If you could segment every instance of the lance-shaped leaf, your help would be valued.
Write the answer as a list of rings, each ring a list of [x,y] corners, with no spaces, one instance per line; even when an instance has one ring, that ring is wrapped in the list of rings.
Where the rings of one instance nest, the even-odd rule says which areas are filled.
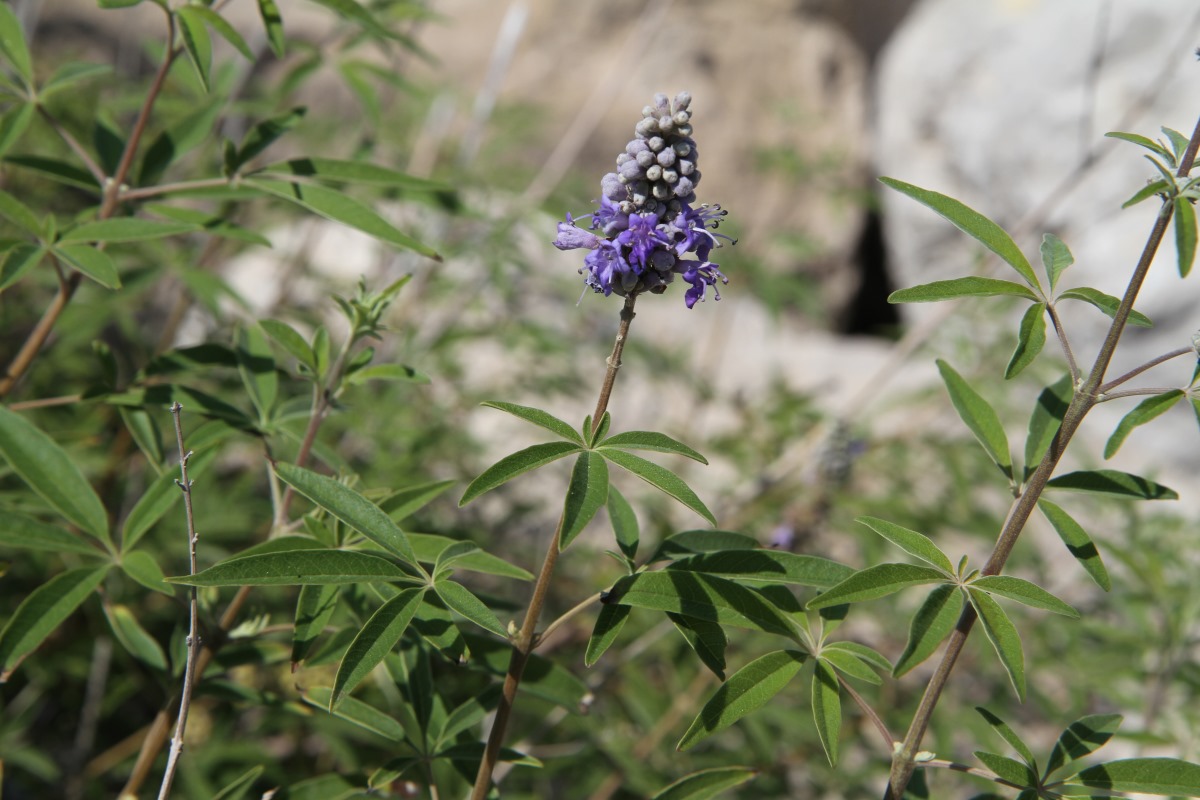
[[[671,535],[663,540],[648,563],[653,563],[667,559],[674,559],[693,554],[733,549],[753,549],[759,547],[758,541],[753,537],[731,531],[713,530],[690,530]]]
[[[1114,318],[1120,303],[1120,299],[1089,287],[1080,287],[1067,290],[1059,295],[1058,300],[1069,299],[1079,300],[1088,303],[1101,311],[1110,318]],[[1137,327],[1149,328],[1154,326],[1152,320],[1143,314],[1131,309],[1128,319],[1128,324]]]
[[[307,655],[336,609],[340,589],[335,585],[306,585],[301,587],[299,594],[295,616],[291,661],[293,665],[300,663]]]
[[[20,478],[51,507],[73,524],[98,539],[111,549],[107,515],[102,503],[73,460],[48,436],[18,414],[0,406],[0,453]]]
[[[706,667],[710,669],[721,681],[725,681],[725,651],[728,643],[724,632],[718,623],[668,612],[668,617]]]
[[[636,514],[626,498],[614,487],[610,485],[606,506],[617,544],[623,554],[630,559],[636,558],[640,540],[639,526]]]
[[[990,457],[1007,477],[1013,478],[1012,464],[1007,437],[997,414],[988,402],[980,395],[947,363],[939,359],[936,363],[949,392],[952,403],[964,422]]]
[[[263,331],[257,326],[252,325],[238,329],[236,336],[237,345],[236,352],[239,371],[243,384],[262,420],[269,420],[278,395],[278,378],[275,362]]]
[[[63,243],[103,242],[116,243],[142,241],[178,235],[198,230],[199,226],[187,223],[160,221],[128,217],[123,217],[83,223],[65,232],[59,240]]]
[[[1071,606],[1035,584],[1017,577],[998,575],[978,577],[969,584],[972,588],[1008,598],[1032,607],[1041,609],[1076,619],[1080,617],[1079,613]]]
[[[1042,391],[1030,419],[1025,447],[1025,480],[1031,475],[1043,458],[1059,428],[1073,396],[1072,378],[1065,374],[1061,379]]]
[[[266,553],[230,559],[195,574],[166,578],[169,583],[199,586],[223,586],[341,584],[368,582],[415,582],[413,576],[384,558],[359,552],[316,549]]]
[[[807,657],[805,653],[793,650],[779,650],[767,654],[751,662],[736,672],[719,688],[687,730],[677,746],[678,750],[686,750],[702,740],[728,727],[741,718],[763,706],[782,690],[799,671]]]
[[[613,604],[601,605],[597,619],[587,645],[585,656],[585,665],[591,667],[615,641],[625,624],[632,609],[632,606]]]
[[[1017,630],[1000,605],[985,592],[973,590],[969,592],[970,600],[977,613],[986,636],[993,647],[1010,678],[1019,698],[1023,701],[1025,692],[1025,679],[1023,651]]]
[[[682,570],[705,573],[745,581],[794,584],[826,588],[834,586],[854,573],[853,569],[837,562],[818,557],[759,548],[751,550],[740,549],[698,554],[681,558],[668,565],[668,570]]]
[[[485,742],[470,742],[447,747],[433,756],[433,760],[442,759],[469,764],[471,774],[475,772],[476,765],[482,760]],[[507,747],[501,747],[497,756],[498,760],[511,763],[518,766],[542,767],[542,762],[536,758]]]
[[[1050,233],[1045,233],[1041,244],[1040,252],[1044,267],[1048,278],[1050,290],[1054,290],[1060,276],[1064,270],[1074,263],[1074,258],[1066,244],[1058,237]]]
[[[236,49],[246,58],[253,61],[255,57],[253,52],[243,38],[232,25],[227,22],[224,18],[211,9],[204,6],[191,5],[179,9],[180,13],[186,9],[191,16],[204,22]]]
[[[583,714],[594,698],[587,685],[571,672],[547,658],[533,654],[526,665],[520,690],[558,705],[574,714]],[[512,646],[508,641],[489,636],[467,634],[465,638],[470,644],[470,650],[476,657],[476,663],[481,663],[491,673],[502,680],[508,669],[512,653]]]
[[[950,559],[925,535],[881,519],[867,516],[858,517],[855,521],[865,525],[906,552],[944,571],[948,576],[953,575],[954,569]]]
[[[1036,761],[1028,745],[1002,720],[993,713],[982,707],[976,707],[976,711],[980,714],[993,730],[998,735],[1006,742],[1013,747],[1029,767],[1036,782],[1036,774],[1037,768]]]
[[[843,652],[851,654],[867,664],[881,670],[891,670],[892,666],[888,659],[874,649],[856,642],[846,641],[839,641],[826,643],[822,649],[822,655],[826,655],[831,652]],[[828,628],[825,635],[829,634]]]
[[[282,59],[286,51],[286,39],[282,25],[281,17],[275,0],[258,0],[258,5],[260,16],[267,34],[267,39],[273,51],[278,58]]]
[[[1038,507],[1050,522],[1070,552],[1079,562],[1097,584],[1106,591],[1111,590],[1111,579],[1094,542],[1082,527],[1066,512],[1062,508],[1047,500],[1041,498],[1038,502]]]
[[[565,499],[558,545],[560,550],[565,549],[582,531],[608,499],[609,485],[608,467],[603,458],[596,451],[586,451],[581,453],[575,463]]]
[[[2,253],[0,260],[0,292],[14,284],[27,272],[39,264],[48,252],[46,248],[26,243],[19,243]]]
[[[436,581],[448,576],[455,568],[458,561],[472,554],[480,552],[480,548],[474,542],[466,541],[455,541],[440,551],[436,557],[432,573]]]
[[[147,588],[170,596],[174,596],[174,587],[166,583],[164,573],[159,565],[150,554],[144,551],[127,552],[122,556],[121,567],[126,574],[138,583]]]
[[[1112,737],[1121,725],[1123,718],[1120,714],[1100,714],[1085,716],[1075,721],[1064,730],[1056,742],[1047,763],[1044,778],[1048,778],[1053,773],[1069,763],[1084,757],[1105,745]]]
[[[1186,277],[1189,273],[1194,262],[1197,244],[1197,222],[1195,208],[1191,199],[1186,197],[1177,197],[1174,203],[1174,228],[1178,268],[1181,277]]]
[[[665,571],[645,572],[621,578],[604,598],[602,602],[619,604],[675,613],[721,623],[793,637],[792,625],[779,611],[754,592],[731,581],[700,573]]]
[[[453,565],[455,569],[471,571],[523,580],[532,580],[534,576],[529,572],[480,549],[472,544],[473,549],[468,548],[454,556]],[[446,549],[462,542],[448,537],[429,534],[409,533],[408,537],[421,563],[435,563]]]
[[[480,495],[492,490],[520,475],[580,451],[584,448],[571,442],[550,442],[531,446],[506,457],[487,469],[469,484],[459,502],[460,507],[465,505]]]
[[[841,723],[840,687],[835,673],[829,665],[817,659],[812,684],[812,705],[815,725],[821,742],[831,766],[836,766],[838,755],[838,745]]]
[[[1160,195],[1164,198],[1168,196],[1175,182],[1168,182],[1162,179],[1148,183],[1140,189],[1121,205],[1121,209],[1127,209],[1153,196]]]
[[[530,423],[550,431],[556,434],[563,439],[582,446],[585,442],[579,432],[566,422],[548,413],[536,408],[498,401],[486,401],[480,405],[504,411]]]
[[[34,212],[14,196],[0,189],[0,215],[21,229],[26,233],[36,237],[41,235],[41,224]]]
[[[643,431],[630,431],[609,437],[600,442],[599,447],[612,447],[630,450],[645,450],[669,453],[681,455],[706,465],[708,461],[698,452],[684,444],[662,433]]]
[[[263,319],[258,322],[265,332],[291,355],[311,370],[315,371],[316,367],[315,355],[311,347],[301,334],[287,324],[271,319]]]
[[[33,65],[29,50],[25,42],[22,28],[18,17],[8,5],[2,5],[0,9],[0,53],[8,63],[12,65],[27,87],[32,87],[34,78]]]
[[[1173,154],[1160,144],[1146,137],[1139,134],[1112,131],[1105,133],[1105,137],[1117,139],[1131,143],[1147,149],[1161,156],[1166,159],[1171,159]]]
[[[854,678],[879,686],[883,681],[868,664],[857,655],[840,648],[826,647],[820,651],[819,659],[825,662],[837,671]],[[892,665],[888,664],[889,670]]]
[[[105,252],[87,245],[62,245],[51,249],[52,255],[58,258],[105,288],[116,289],[121,287],[121,282],[115,263]]]
[[[712,513],[684,481],[670,471],[654,463],[624,451],[603,447],[597,450],[604,458],[634,474],[680,502],[715,525],[716,521]]]
[[[225,786],[213,796],[213,800],[245,800],[255,782],[265,769],[261,764],[246,771]]]
[[[364,162],[308,156],[267,165],[260,171],[265,174],[278,173],[340,183],[357,183],[382,186],[426,192],[447,192],[453,190],[448,184],[417,177],[378,165]]]
[[[1010,380],[1030,365],[1044,347],[1046,340],[1045,303],[1035,303],[1029,307],[1023,317],[1019,327],[1018,343],[1005,370],[1005,378]]]
[[[301,494],[352,528],[420,570],[416,555],[405,534],[384,511],[356,491],[333,479],[295,465],[280,462],[275,465],[275,472],[284,481]]]
[[[247,132],[242,142],[225,165],[229,175],[235,172],[242,166],[254,158],[302,120],[306,113],[306,107],[296,107],[282,114],[257,123]]]
[[[462,585],[449,580],[443,580],[435,583],[434,588],[437,594],[449,608],[478,625],[502,637],[507,637],[507,631],[489,608],[473,594]]]
[[[1041,298],[1026,286],[1012,281],[981,277],[965,277],[954,279],[936,281],[895,291],[888,298],[889,303],[935,302],[967,297],[1004,296],[1013,296],[1036,301]]]
[[[430,377],[407,365],[396,363],[389,363],[362,367],[348,373],[345,378],[346,385],[358,385],[374,380],[409,382],[419,384],[427,384],[432,383]]]
[[[448,714],[436,739],[438,746],[453,740],[460,733],[482,721],[486,715],[496,708],[502,695],[502,685],[495,684],[477,695],[469,698]]]
[[[1015,269],[1031,287],[1039,288],[1038,282],[1031,265],[1009,235],[999,225],[958,201],[945,195],[886,177],[879,179],[882,183],[907,195],[928,207],[977,240]]]
[[[378,735],[397,742],[404,741],[406,737],[403,728],[399,722],[368,704],[351,697],[344,697],[331,714]],[[303,699],[311,705],[325,712],[330,712],[333,690],[328,687],[312,687],[305,692]]]
[[[105,603],[104,614],[114,635],[123,648],[131,655],[156,670],[165,671],[167,667],[166,656],[161,646],[141,625],[130,609],[126,605]]]
[[[34,650],[77,608],[81,605],[100,584],[108,570],[107,566],[74,569],[57,575],[31,592],[20,604],[0,633],[0,682],[4,682],[24,657]]]
[[[1142,477],[1114,470],[1092,470],[1072,472],[1052,479],[1046,485],[1050,488],[1095,493],[1118,497],[1151,500],[1171,500],[1178,499],[1178,494],[1173,490]]]
[[[1035,786],[1037,782],[1035,772],[1028,766],[1019,761],[1005,756],[984,751],[975,751],[974,755],[990,770],[1003,780],[1019,786]]]
[[[1105,763],[1087,768],[1068,779],[1070,784],[1115,791],[1145,793],[1159,795],[1194,797],[1200,796],[1200,765],[1173,758],[1129,758]]]
[[[419,607],[425,587],[414,587],[402,591],[378,609],[358,633],[344,656],[338,669],[328,707],[333,711],[343,700],[392,650],[399,641]]]
[[[59,527],[45,523],[22,514],[6,510],[0,523],[0,547],[63,553],[67,552],[91,556],[101,556],[102,552],[93,544]]]
[[[400,522],[422,508],[453,486],[458,481],[452,480],[447,480],[424,483],[401,489],[378,501],[379,506],[395,520]]]
[[[808,610],[817,610],[833,606],[881,598],[911,586],[934,583],[943,583],[948,580],[947,575],[940,569],[910,564],[889,563],[872,566],[855,573],[808,603]]]
[[[893,677],[900,677],[925,660],[933,653],[955,626],[962,610],[963,600],[962,593],[954,585],[942,585],[933,589],[912,619],[905,649],[893,669]]]
[[[212,42],[203,19],[189,6],[184,6],[176,10],[175,15],[179,25],[179,31],[185,49],[200,81],[205,91],[209,90],[212,59]]]
[[[1180,401],[1186,394],[1181,390],[1176,389],[1150,397],[1139,403],[1136,407],[1123,417],[1107,442],[1104,451],[1104,458],[1109,459],[1115,454],[1133,429],[1149,422],[1163,414]]]
[[[716,767],[695,772],[677,780],[653,795],[651,800],[709,800],[725,790],[745,783],[755,777],[757,771],[748,767]]]

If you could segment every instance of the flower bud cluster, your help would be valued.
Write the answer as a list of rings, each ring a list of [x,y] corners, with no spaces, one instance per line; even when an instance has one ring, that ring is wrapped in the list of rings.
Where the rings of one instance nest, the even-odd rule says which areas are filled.
[[[693,207],[700,178],[691,121],[691,94],[682,91],[672,101],[664,94],[655,95],[653,104],[644,107],[633,138],[616,160],[617,170],[602,177],[600,206],[592,215],[589,230],[580,229],[569,213],[565,223],[559,223],[555,246],[563,250],[580,248],[590,250],[584,261],[585,284],[604,294],[633,295],[643,292],[662,293],[678,274],[691,285],[684,298],[689,308],[704,297],[706,287],[712,286],[717,300],[716,282],[728,282],[717,266],[707,258],[726,236],[712,232],[726,214],[718,205]],[[696,255],[694,259],[682,258],[688,253]]]

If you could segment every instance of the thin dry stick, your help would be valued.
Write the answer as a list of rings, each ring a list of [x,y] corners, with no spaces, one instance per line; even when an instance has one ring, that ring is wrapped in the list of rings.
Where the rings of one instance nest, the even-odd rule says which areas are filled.
[[[187,654],[176,731],[171,743],[166,767],[157,800],[166,800],[169,796],[183,746],[184,737],[200,648],[200,636],[198,614],[197,587],[191,586],[189,592],[189,633],[187,637]],[[185,450],[181,419],[182,405],[176,402],[171,407],[178,448],[181,477],[177,484],[183,493],[186,516],[186,529],[188,540],[189,564],[189,575],[197,573],[197,560],[196,549],[198,536],[195,529],[192,496],[192,480],[188,478],[187,466],[192,453]]]
[[[509,719],[525,666],[537,643],[536,629],[559,552],[559,540],[564,519],[561,515],[543,561],[526,614],[513,647],[511,657],[502,692],[470,798],[474,800],[484,800],[489,790]],[[621,366],[621,358],[634,313],[635,295],[628,295],[625,300],[612,353],[607,360],[607,370],[591,423],[591,434],[595,434],[606,411],[617,374]]]

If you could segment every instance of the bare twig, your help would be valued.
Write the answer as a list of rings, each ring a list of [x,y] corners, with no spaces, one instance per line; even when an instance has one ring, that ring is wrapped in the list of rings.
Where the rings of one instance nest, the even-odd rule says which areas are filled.
[[[1116,396],[1109,394],[1112,389],[1156,366],[1167,361],[1183,355],[1197,352],[1191,347],[1182,347],[1157,357],[1102,385],[1097,390],[1098,394],[1105,395],[1109,397]]]

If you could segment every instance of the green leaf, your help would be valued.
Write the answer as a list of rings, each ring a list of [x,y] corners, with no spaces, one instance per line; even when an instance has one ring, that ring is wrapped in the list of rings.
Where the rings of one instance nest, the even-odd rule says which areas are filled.
[[[1070,552],[1098,585],[1107,592],[1111,589],[1111,580],[1095,544],[1083,528],[1068,514],[1062,508],[1042,498],[1038,503],[1038,507],[1050,522]]]
[[[969,583],[970,587],[1014,600],[1028,606],[1048,611],[1075,619],[1080,618],[1080,614],[1071,606],[1035,584],[1017,577],[998,575],[991,575],[977,578]]]
[[[1161,178],[1160,180],[1149,182],[1122,204],[1121,209],[1127,209],[1149,198],[1157,195],[1161,195],[1165,198],[1173,188],[1173,182],[1169,183]]]
[[[34,103],[27,103],[15,107],[0,116],[0,157],[4,156],[8,151],[22,136],[28,128],[34,118],[36,107]]]
[[[955,627],[963,606],[963,596],[956,586],[947,584],[933,588],[911,621],[906,645],[893,670],[893,677],[900,677],[928,658]]]
[[[697,771],[675,781],[652,796],[651,800],[709,800],[725,790],[745,783],[757,776],[757,771],[750,767],[713,767]]]
[[[596,514],[607,503],[609,487],[608,467],[603,458],[596,451],[586,451],[581,453],[576,461],[566,495],[558,545],[560,550],[565,549],[582,531]]]
[[[523,580],[532,580],[534,576],[530,572],[477,548],[474,551],[457,556],[454,561],[454,569],[471,571]],[[446,548],[462,542],[447,537],[429,534],[409,533],[408,537],[421,563],[435,563]],[[455,481],[442,482],[452,486]],[[380,504],[386,509],[386,504]]]
[[[1172,153],[1156,142],[1144,136],[1132,133],[1118,132],[1107,132],[1104,136],[1129,142],[1145,148],[1163,157],[1168,159],[1172,158]]]
[[[1036,301],[1040,299],[1037,294],[1025,286],[1015,282],[998,279],[979,277],[966,277],[962,278],[937,281],[895,291],[887,298],[890,304],[925,302],[936,302],[966,297],[1013,296]]]
[[[1043,239],[1040,250],[1043,263],[1048,279],[1051,292],[1055,289],[1058,280],[1063,271],[1074,263],[1074,258],[1066,244],[1058,237],[1050,233],[1045,233]]]
[[[1044,347],[1046,339],[1045,303],[1035,303],[1029,307],[1023,316],[1019,328],[1018,343],[1005,370],[1005,379],[1013,378],[1030,365]]]
[[[278,139],[298,124],[306,114],[307,109],[303,107],[296,107],[284,113],[255,124],[246,134],[231,163],[226,165],[227,171],[231,173],[237,172],[240,168],[265,150]]]
[[[295,465],[280,462],[275,465],[276,474],[301,494],[343,522],[395,555],[420,569],[416,555],[405,534],[384,511],[357,492],[335,480]]]
[[[822,649],[822,655],[826,655],[831,652],[844,652],[852,654],[868,665],[881,670],[892,670],[892,664],[883,655],[871,648],[855,642],[847,641],[839,641],[825,644]],[[824,632],[828,635],[830,631],[828,629]]]
[[[760,546],[755,538],[744,534],[728,531],[704,529],[685,531],[669,536],[662,541],[647,563],[653,563],[667,559],[672,559],[698,553],[713,552],[730,549],[754,549]]]
[[[1171,500],[1178,499],[1178,494],[1173,490],[1142,477],[1114,470],[1092,470],[1072,472],[1052,479],[1047,483],[1047,488],[1052,488],[1101,494],[1118,497],[1151,500]]]
[[[520,475],[565,457],[581,451],[583,447],[569,442],[550,442],[532,446],[507,456],[486,470],[470,483],[459,501],[459,507],[464,506],[480,495],[492,490]]]
[[[832,668],[818,659],[816,663],[812,684],[812,703],[814,720],[818,734],[831,766],[836,767],[838,755],[838,741],[841,725],[840,689],[837,677]]]
[[[371,380],[403,381],[421,384],[431,384],[431,379],[426,375],[413,368],[403,364],[390,363],[368,366],[358,369],[346,376],[345,382],[350,385],[359,385]]]
[[[154,591],[170,596],[174,596],[174,587],[166,583],[163,571],[153,556],[143,551],[136,551],[123,554],[121,561],[121,567],[126,574],[138,583]]]
[[[451,741],[460,733],[472,727],[482,721],[487,714],[496,708],[502,695],[502,687],[498,685],[493,685],[476,696],[470,697],[447,715],[442,727],[436,738],[436,742],[439,747],[447,742]]]
[[[404,729],[398,721],[369,705],[352,697],[344,697],[331,714],[378,735],[397,742],[405,741]],[[303,698],[306,702],[330,714],[333,690],[328,687],[311,687],[304,693]],[[329,796],[322,794],[313,795],[313,799]],[[293,796],[295,783],[288,795]]]
[[[1180,197],[1175,200],[1175,209],[1174,228],[1178,267],[1181,277],[1185,277],[1189,274],[1195,259],[1197,240],[1197,222],[1195,208],[1192,200],[1186,197]]]
[[[1058,431],[1073,396],[1073,387],[1071,375],[1064,375],[1061,379],[1042,391],[1030,419],[1025,447],[1025,480],[1031,475],[1043,458]]]
[[[389,30],[379,23],[366,7],[355,0],[312,0],[329,9],[345,19],[355,23],[365,31],[381,38],[397,38]]]
[[[208,7],[197,5],[193,5],[180,8],[179,12],[187,11],[190,16],[205,23],[237,50],[247,59],[251,61],[255,61],[255,55],[243,38],[225,19]]]
[[[260,765],[251,768],[221,789],[213,798],[213,800],[243,800],[265,768]]]
[[[305,339],[293,328],[285,323],[270,319],[262,319],[259,323],[265,332],[291,355],[315,373],[316,367],[316,360],[314,352]]]
[[[1079,300],[1091,304],[1109,317],[1114,318],[1120,303],[1120,299],[1088,287],[1080,287],[1067,290],[1060,294],[1056,300],[1071,299]],[[1143,314],[1131,309],[1128,319],[1128,324],[1132,326],[1147,328],[1153,327],[1153,322]]]
[[[193,575],[167,578],[170,583],[199,586],[301,585],[318,584],[340,584],[376,582],[413,582],[412,576],[384,558],[360,552],[313,549],[260,554],[229,559]]]
[[[1136,407],[1123,417],[1106,444],[1104,452],[1104,459],[1110,459],[1115,454],[1133,429],[1149,422],[1166,412],[1185,396],[1185,392],[1175,389],[1146,399],[1139,403]]]
[[[1085,716],[1075,721],[1064,730],[1056,742],[1049,758],[1044,775],[1047,779],[1054,772],[1071,762],[1083,758],[1103,746],[1110,740],[1124,720],[1120,714],[1100,714]]]
[[[246,179],[246,184],[297,205],[320,216],[356,229],[381,240],[413,251],[440,262],[443,258],[432,248],[405,234],[364,204],[336,190],[313,184],[290,183],[262,178]]]
[[[1007,437],[997,414],[988,402],[980,395],[946,362],[939,359],[936,363],[949,392],[952,403],[962,419],[992,460],[1011,481],[1013,476],[1012,463]]]
[[[539,427],[550,431],[565,440],[581,446],[585,444],[584,440],[579,433],[570,425],[564,421],[548,413],[536,408],[497,401],[485,401],[481,405],[503,411]]]
[[[243,384],[262,420],[269,420],[278,395],[278,377],[276,373],[276,366],[264,333],[256,325],[239,328],[236,335],[238,368]]]
[[[735,580],[795,584],[825,588],[836,585],[854,573],[852,568],[830,560],[818,557],[759,548],[751,550],[730,550],[686,556],[671,563],[667,568],[671,570],[682,570],[717,575]]]
[[[34,74],[32,61],[18,17],[8,5],[0,5],[0,52],[6,61],[12,65],[27,87],[33,87]]]
[[[933,583],[944,583],[948,577],[939,569],[909,564],[888,563],[873,566],[857,572],[818,596],[806,605],[810,611],[832,606],[881,598],[911,586]]]
[[[61,238],[61,243],[84,242],[108,242],[113,243],[143,241],[178,235],[198,230],[198,226],[188,223],[172,222],[126,217],[85,222],[65,232]]]
[[[1036,761],[1030,749],[1020,737],[1001,719],[986,709],[981,707],[975,709],[1001,738],[1016,750],[1031,771],[1032,783],[1036,783]]]
[[[38,91],[38,96],[43,101],[54,94],[78,83],[112,72],[112,67],[104,64],[81,62],[67,62],[57,67],[50,77],[42,85]]]
[[[975,751],[974,755],[990,770],[1003,780],[1019,786],[1036,786],[1037,782],[1036,775],[1027,765],[1005,756],[984,751]]]
[[[976,611],[984,631],[1010,678],[1020,700],[1024,701],[1025,687],[1024,659],[1020,640],[1017,630],[999,604],[985,592],[972,590],[969,593],[970,600]]]
[[[127,551],[132,550],[143,536],[172,508],[181,501],[183,493],[176,482],[179,475],[177,469],[160,474],[151,484],[126,517],[122,531],[122,550]],[[194,481],[204,474],[215,458],[218,451],[214,448],[201,452],[190,459],[188,464],[189,478]],[[184,530],[182,518],[178,527]],[[205,488],[201,482],[200,491]]]
[[[779,650],[767,654],[751,662],[732,675],[710,699],[685,733],[677,746],[677,750],[687,750],[702,740],[728,727],[738,720],[763,706],[782,690],[799,671],[807,657],[805,653],[793,650]]]
[[[837,671],[851,677],[859,679],[875,685],[880,685],[882,681],[872,668],[855,654],[827,646],[820,651],[819,659],[827,663]]]
[[[66,552],[97,556],[103,555],[95,546],[56,526],[50,525],[16,512],[5,510],[0,520],[0,547],[50,552]]]
[[[161,432],[154,418],[147,411],[140,409],[118,408],[118,412],[126,428],[133,439],[146,458],[148,464],[160,475],[168,470],[162,465],[165,457],[162,443]]]
[[[261,174],[283,174],[341,183],[357,183],[425,192],[451,192],[451,187],[447,184],[413,176],[375,164],[358,161],[341,160],[319,157],[302,157],[268,165],[262,168]]]
[[[631,606],[612,604],[601,605],[597,619],[587,645],[585,656],[585,665],[591,667],[615,641],[625,624],[632,609]]]
[[[432,572],[435,581],[439,581],[453,572],[460,560],[474,553],[480,552],[480,548],[473,542],[464,540],[454,541],[437,555]]]
[[[300,663],[305,658],[320,635],[336,609],[340,590],[336,585],[305,585],[300,588],[295,616],[291,661],[293,665]]]
[[[469,742],[448,747],[434,755],[432,759],[446,759],[452,761],[464,762],[470,765],[473,773],[476,766],[482,759],[485,742]],[[510,748],[502,747],[498,754],[498,759],[519,766],[526,766],[540,768],[542,764],[541,760]]]
[[[62,245],[52,249],[51,253],[103,287],[110,289],[117,289],[121,287],[121,281],[115,262],[104,252],[89,245]]]
[[[280,60],[284,57],[286,50],[286,40],[283,29],[281,16],[275,0],[257,0],[260,16],[267,34],[267,39],[275,54]]]
[[[958,201],[944,195],[886,177],[879,179],[882,183],[907,195],[928,207],[977,240],[1011,266],[1035,289],[1040,287],[1031,265],[1009,235],[999,225]]]
[[[631,431],[609,437],[599,443],[597,447],[613,447],[628,450],[646,450],[677,454],[707,465],[708,461],[698,452],[671,437],[660,433],[644,431]]]
[[[533,654],[526,665],[520,691],[558,705],[576,715],[584,713],[594,698],[588,686],[568,670],[546,658]],[[464,637],[470,644],[470,650],[476,657],[476,664],[481,663],[494,676],[502,680],[507,673],[513,652],[511,643],[492,636],[485,636],[471,633]]]
[[[89,171],[57,159],[31,155],[10,155],[5,157],[5,161],[35,171],[52,180],[98,194],[101,189]],[[12,129],[4,131],[5,137],[16,135]],[[5,149],[12,142],[6,142],[0,150]],[[32,115],[33,106],[26,106]]]
[[[1089,787],[1117,791],[1192,797],[1200,796],[1200,765],[1173,758],[1129,758],[1105,763],[1090,767],[1071,777],[1070,781]]]
[[[20,604],[0,633],[0,683],[6,681],[19,663],[36,648],[78,607],[83,603],[100,584],[108,570],[106,566],[73,569],[55,576],[31,592]]]
[[[622,578],[602,600],[607,604],[619,604],[682,614],[686,616],[793,637],[793,627],[784,615],[754,592],[731,581],[700,573],[665,571],[644,572]]]
[[[212,48],[211,39],[202,17],[196,13],[197,8],[193,6],[182,6],[175,11],[182,42],[204,90],[208,91],[210,87],[210,76],[212,61]]]
[[[640,542],[640,537],[638,521],[633,508],[621,493],[615,487],[610,485],[608,493],[607,509],[618,547],[625,556],[630,559],[636,558]]]
[[[450,663],[466,663],[471,654],[464,636],[450,611],[436,593],[426,592],[421,607],[412,624],[419,635],[439,651]],[[488,637],[487,642],[495,641]],[[506,649],[511,653],[511,648]]]
[[[868,527],[909,554],[926,562],[950,575],[954,575],[954,568],[949,558],[925,535],[878,518],[866,516],[860,516],[855,521]]]
[[[727,639],[722,628],[717,623],[668,612],[668,617],[703,663],[707,667],[722,681],[726,680],[725,671],[726,664],[725,655]],[[628,606],[605,606],[605,608],[611,607],[628,609]]]
[[[639,477],[680,502],[715,525],[716,521],[714,516],[699,498],[680,478],[670,471],[656,464],[624,451],[603,447],[597,450],[606,459]]]
[[[0,292],[17,282],[23,275],[42,261],[47,252],[46,248],[26,243],[20,243],[3,253],[3,258],[0,262]]]
[[[27,233],[36,237],[41,235],[41,224],[36,215],[25,205],[12,195],[0,190],[0,215]]]
[[[104,612],[110,627],[118,641],[131,655],[153,668],[165,672],[167,668],[167,661],[163,649],[158,643],[140,624],[127,606],[118,604],[105,604]]]
[[[437,594],[448,607],[474,623],[502,637],[507,638],[507,631],[489,608],[473,594],[462,585],[449,580],[443,580],[435,583],[434,588]]]
[[[338,707],[345,698],[394,648],[407,628],[418,608],[425,591],[425,587],[414,587],[402,591],[378,609],[357,634],[343,658],[338,669],[328,707],[332,710]]]
[[[43,432],[16,413],[0,405],[0,453],[24,482],[51,507],[73,524],[98,539],[111,549],[107,514],[101,501],[70,456]]]

